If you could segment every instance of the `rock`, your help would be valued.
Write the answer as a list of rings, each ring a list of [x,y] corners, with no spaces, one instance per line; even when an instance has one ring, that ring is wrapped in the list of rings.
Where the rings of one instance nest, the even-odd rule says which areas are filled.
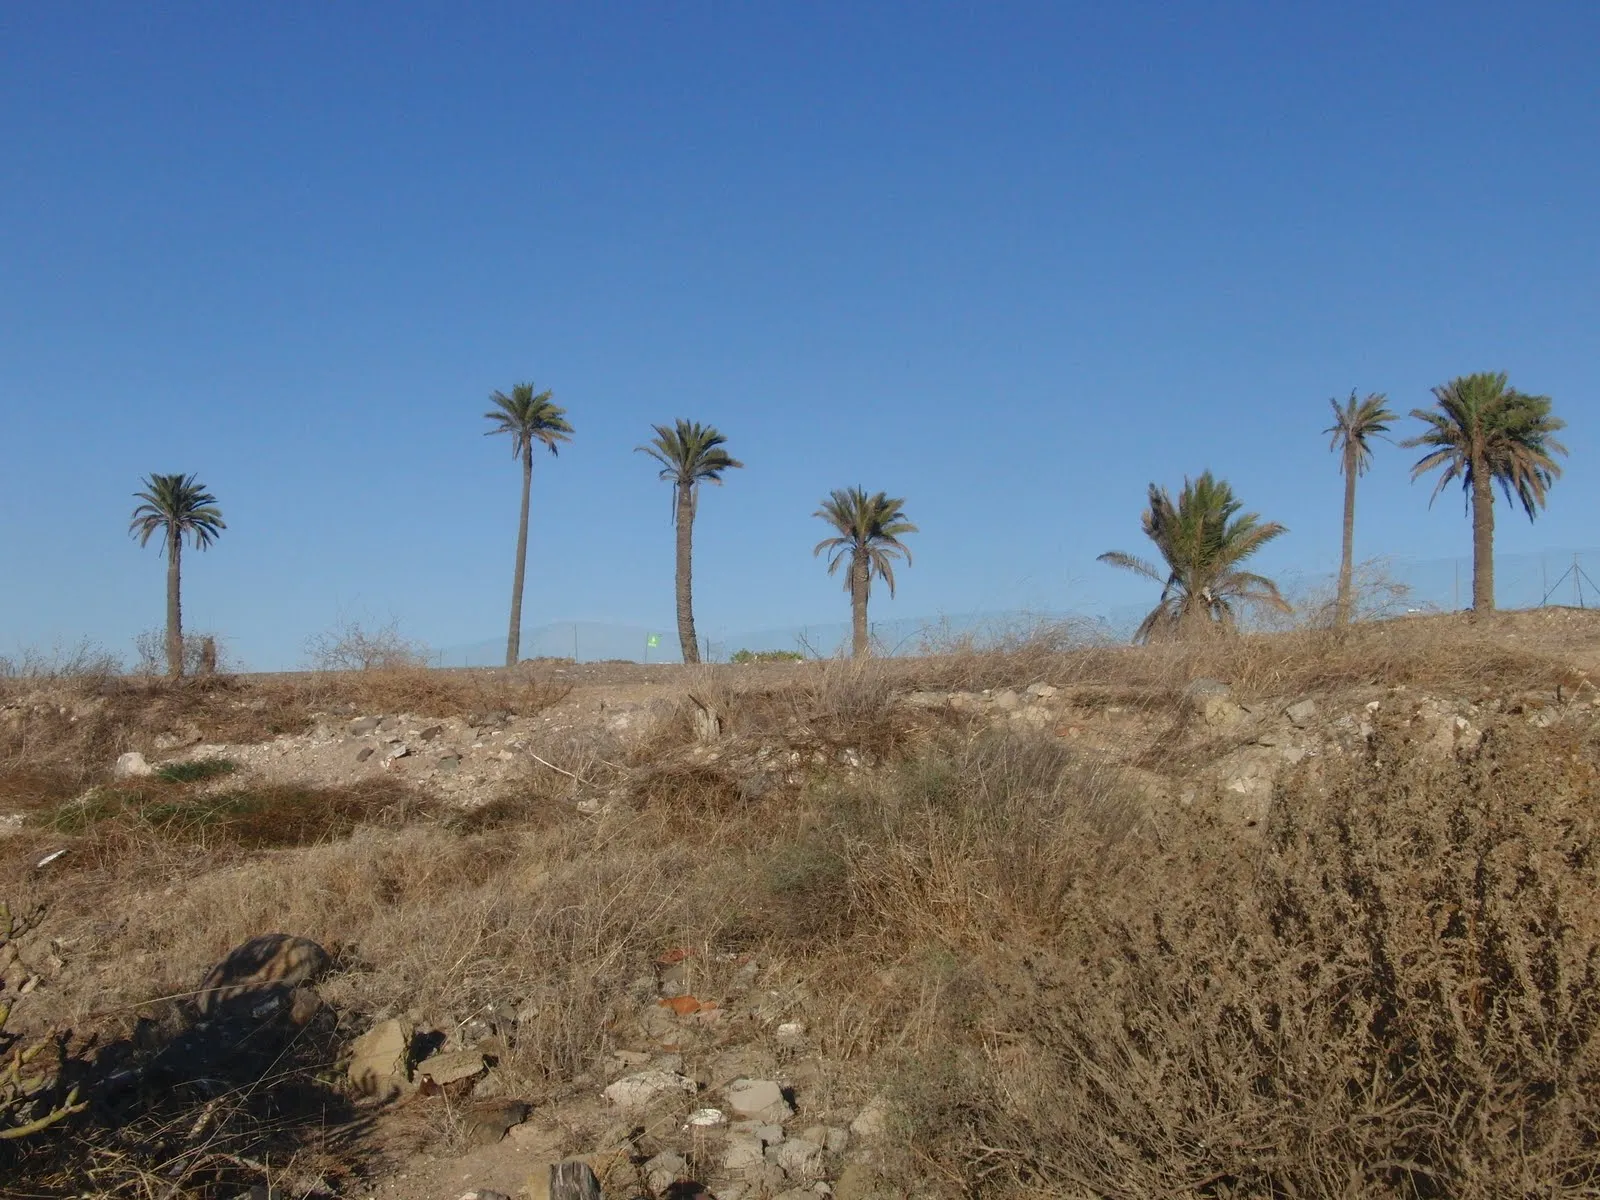
[[[408,1063],[411,1032],[409,1027],[396,1018],[380,1022],[354,1041],[351,1047],[351,1059],[347,1074],[352,1084],[365,1095],[386,1099],[400,1093],[409,1081]]]
[[[644,1109],[660,1098],[677,1093],[693,1094],[698,1088],[694,1081],[679,1074],[660,1070],[649,1070],[622,1078],[606,1087],[602,1094],[618,1107],[628,1110]]]
[[[435,724],[422,730],[418,736],[425,742],[431,742],[445,731],[443,725]]]
[[[410,754],[410,748],[403,742],[397,742],[390,746],[385,755],[386,762],[392,762]]]
[[[358,751],[356,757],[356,762],[361,763],[366,762],[375,752],[374,748],[370,746],[365,746]]]
[[[697,1110],[690,1115],[685,1124],[684,1128],[714,1128],[724,1126],[728,1123],[727,1115],[717,1108],[703,1108]]]
[[[255,938],[233,949],[224,960],[209,971],[201,983],[195,1002],[198,1012],[207,1017],[247,1015],[258,1020],[287,1009],[303,1025],[317,1007],[314,996],[295,995],[327,970],[332,960],[325,949],[312,940],[276,932]]]
[[[1288,706],[1284,709],[1284,715],[1298,728],[1304,728],[1317,716],[1318,708],[1314,700],[1305,699]]]
[[[495,1099],[474,1104],[463,1114],[463,1127],[469,1141],[474,1145],[491,1145],[503,1140],[510,1129],[525,1122],[530,1111],[530,1105],[523,1101],[512,1099]]]
[[[354,736],[362,736],[376,732],[380,726],[382,718],[374,716],[369,716],[352,720],[347,727],[349,733]]]
[[[728,1086],[725,1093],[729,1108],[739,1116],[764,1116],[780,1107],[785,1110],[789,1109],[780,1085],[770,1080],[737,1079]]]
[[[1025,694],[1032,700],[1046,700],[1053,699],[1058,693],[1059,689],[1052,685],[1042,682],[1035,682],[1028,686]]]
[[[185,748],[199,743],[204,739],[201,730],[192,722],[177,729],[157,736],[154,740],[154,748],[160,751],[168,751]]]
[[[887,1131],[889,1114],[886,1102],[880,1097],[872,1100],[849,1125],[849,1133],[864,1138],[873,1138],[880,1137]]]
[[[486,1066],[482,1053],[475,1049],[435,1053],[417,1065],[415,1072],[416,1078],[427,1078],[440,1087],[459,1080],[470,1078],[483,1072]]]
[[[1014,689],[1004,689],[994,695],[991,701],[994,707],[1004,712],[1009,712],[1021,707],[1022,699]]]
[[[825,1172],[824,1150],[822,1146],[804,1138],[790,1138],[766,1150],[765,1155],[768,1161],[778,1166],[793,1178],[810,1181],[821,1178]]]
[[[444,755],[438,761],[438,769],[445,774],[454,774],[459,771],[461,760],[458,755]]]
[[[726,1170],[737,1171],[762,1164],[765,1160],[765,1147],[759,1139],[752,1136],[733,1136],[728,1139],[724,1147],[722,1157],[722,1165]]]
[[[118,757],[113,769],[113,776],[117,779],[143,778],[154,775],[154,769],[139,752],[133,751],[124,753]]]
[[[1193,681],[1184,689],[1183,698],[1190,712],[1209,728],[1223,729],[1239,723],[1247,716],[1246,710],[1233,699],[1229,687],[1217,680],[1201,678]]]
[[[884,1185],[876,1171],[868,1164],[858,1162],[847,1165],[834,1181],[833,1190],[835,1200],[884,1200],[892,1194]]]
[[[652,1190],[658,1193],[664,1192],[680,1179],[684,1177],[688,1167],[687,1161],[680,1155],[670,1152],[661,1152],[645,1162],[642,1169]]]

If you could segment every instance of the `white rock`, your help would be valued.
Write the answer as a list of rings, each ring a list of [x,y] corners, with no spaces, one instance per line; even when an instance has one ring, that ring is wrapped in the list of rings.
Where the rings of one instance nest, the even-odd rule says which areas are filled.
[[[635,1110],[647,1107],[660,1097],[677,1092],[695,1093],[697,1086],[693,1080],[672,1072],[651,1070],[624,1077],[605,1088],[603,1092],[604,1097],[624,1109]]]
[[[114,778],[121,779],[149,777],[156,772],[140,752],[132,751],[120,755],[115,764],[113,771]]]
[[[692,1113],[685,1124],[685,1130],[692,1127],[711,1128],[726,1125],[728,1120],[726,1114],[719,1109],[713,1108],[702,1108]]]
[[[742,1115],[759,1115],[775,1105],[784,1104],[784,1099],[780,1085],[770,1080],[737,1079],[727,1087],[726,1096],[729,1106],[735,1113]]]
[[[760,1140],[753,1137],[736,1137],[729,1138],[723,1150],[722,1165],[726,1170],[740,1170],[761,1164],[764,1160],[765,1149]]]
[[[792,1177],[804,1180],[813,1180],[821,1177],[825,1172],[823,1146],[803,1138],[791,1138],[766,1150],[767,1159],[780,1167]]]

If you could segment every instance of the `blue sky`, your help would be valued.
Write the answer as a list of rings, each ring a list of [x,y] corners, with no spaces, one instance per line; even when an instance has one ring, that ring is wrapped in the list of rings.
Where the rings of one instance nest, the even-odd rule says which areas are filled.
[[[530,378],[568,408],[576,440],[536,468],[526,619],[672,624],[669,492],[634,446],[678,415],[719,425],[748,467],[705,496],[697,529],[697,610],[706,633],[845,618],[846,596],[812,556],[820,497],[850,483],[901,495],[920,529],[897,599],[874,595],[875,618],[1010,608],[1095,609],[1153,599],[1151,586],[1093,561],[1105,549],[1145,550],[1137,522],[1146,486],[1212,468],[1289,533],[1259,558],[1265,572],[1323,571],[1337,560],[1341,485],[1323,436],[1328,397],[1381,389],[1407,410],[1452,375],[1498,368],[1568,418],[1569,467],[1537,525],[1500,508],[1500,547],[1507,553],[1596,543],[1595,406],[1600,368],[1600,89],[1592,70],[1600,13],[1594,3],[1204,4],[51,4],[0,8],[0,408],[5,436],[0,649],[89,635],[120,651],[163,619],[163,563],[125,535],[140,475],[193,470],[220,498],[230,529],[213,551],[185,559],[188,625],[222,632],[251,667],[294,665],[306,638],[348,613],[389,620],[436,646],[494,637],[505,625],[519,480],[507,444],[483,437],[487,393]],[[1384,447],[1362,490],[1358,553],[1437,557],[1470,550],[1460,499],[1408,482],[1411,453]]]

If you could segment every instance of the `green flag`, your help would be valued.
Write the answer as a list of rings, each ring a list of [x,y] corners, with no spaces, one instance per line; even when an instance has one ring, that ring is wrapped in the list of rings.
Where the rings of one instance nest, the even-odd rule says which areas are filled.
[[[660,643],[660,635],[656,634],[649,634],[647,637],[647,648],[657,648]]]

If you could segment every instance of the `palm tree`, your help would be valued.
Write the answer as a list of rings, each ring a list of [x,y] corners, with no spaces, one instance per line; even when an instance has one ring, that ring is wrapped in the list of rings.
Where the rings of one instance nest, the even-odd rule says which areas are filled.
[[[1566,423],[1552,415],[1550,397],[1526,395],[1508,388],[1504,372],[1465,375],[1433,389],[1437,410],[1414,409],[1410,415],[1426,423],[1426,431],[1401,443],[1406,447],[1430,447],[1429,452],[1412,467],[1413,480],[1433,468],[1444,468],[1429,503],[1453,480],[1460,477],[1473,520],[1473,612],[1480,614],[1494,611],[1493,549],[1494,523],[1492,483],[1499,481],[1508,503],[1519,502],[1532,522],[1561,469],[1552,456],[1568,452],[1554,436]]]
[[[1337,595],[1336,622],[1340,625],[1348,625],[1352,614],[1353,539],[1357,477],[1369,469],[1371,457],[1370,438],[1388,434],[1389,424],[1398,417],[1387,406],[1387,396],[1375,392],[1359,402],[1354,389],[1343,407],[1337,400],[1330,399],[1336,422],[1323,432],[1331,436],[1330,449],[1341,452],[1340,468],[1345,480],[1342,550]]]
[[[186,535],[199,550],[207,549],[226,526],[215,499],[192,474],[152,474],[141,481],[146,489],[134,494],[142,502],[133,512],[129,531],[144,547],[157,532],[162,534],[168,562],[167,593],[166,649],[169,676],[176,678],[182,676],[184,664],[181,610],[181,547]]]
[[[1149,562],[1120,551],[1098,555],[1099,561],[1136,572],[1164,585],[1158,605],[1146,616],[1133,637],[1136,642],[1191,636],[1216,629],[1233,629],[1238,604],[1262,605],[1289,612],[1290,608],[1271,579],[1240,570],[1239,565],[1267,543],[1287,531],[1276,522],[1262,523],[1257,513],[1242,513],[1229,485],[1206,471],[1193,481],[1187,479],[1175,505],[1166,489],[1149,484],[1149,506],[1141,518],[1146,535],[1154,542],[1167,568],[1164,573]]]
[[[495,408],[483,415],[496,426],[485,435],[507,434],[511,436],[513,456],[521,459],[523,471],[519,525],[508,637],[506,665],[513,668],[519,660],[522,604],[525,573],[534,443],[542,444],[555,456],[558,451],[558,443],[569,441],[573,430],[565,416],[566,410],[552,402],[552,391],[535,392],[532,383],[518,383],[509,396],[497,390],[489,396]]]
[[[716,428],[678,419],[673,427],[653,425],[656,436],[650,443],[636,448],[661,463],[660,478],[673,484],[673,521],[676,532],[676,611],[679,637],[684,663],[699,663],[700,657],[692,607],[692,530],[697,508],[699,486],[703,481],[721,485],[723,471],[744,467],[722,448],[726,440]]]
[[[830,551],[828,572],[833,575],[848,555],[849,569],[845,585],[852,602],[852,654],[863,658],[870,653],[867,618],[867,607],[873,575],[885,580],[892,598],[895,588],[893,561],[898,555],[911,565],[911,551],[897,539],[918,529],[906,519],[901,498],[891,498],[881,491],[870,496],[860,487],[834,490],[813,515],[830,523],[840,535],[817,543],[813,556]]]

